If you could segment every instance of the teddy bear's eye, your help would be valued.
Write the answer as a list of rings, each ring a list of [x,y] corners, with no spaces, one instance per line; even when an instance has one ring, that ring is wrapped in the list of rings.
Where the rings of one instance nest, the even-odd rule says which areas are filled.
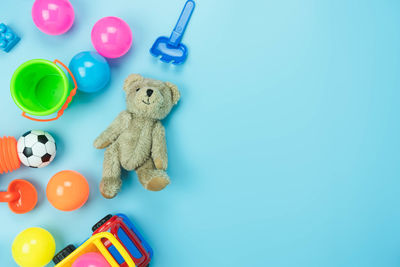
[[[136,91],[137,92],[142,88],[137,88]]]

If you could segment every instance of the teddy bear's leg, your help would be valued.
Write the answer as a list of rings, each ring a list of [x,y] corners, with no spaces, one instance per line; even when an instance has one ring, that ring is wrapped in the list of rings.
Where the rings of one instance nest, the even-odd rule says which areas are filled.
[[[139,180],[143,186],[147,189],[151,191],[159,191],[166,187],[170,182],[170,180],[166,172],[162,170],[157,170],[155,166],[154,165],[153,160],[150,158],[140,167],[136,170],[138,177]]]
[[[106,198],[112,198],[116,196],[120,189],[122,184],[121,177],[121,167],[119,159],[119,151],[116,145],[112,145],[106,149],[104,156],[103,171],[103,175],[102,180],[100,184],[100,190],[102,195]]]

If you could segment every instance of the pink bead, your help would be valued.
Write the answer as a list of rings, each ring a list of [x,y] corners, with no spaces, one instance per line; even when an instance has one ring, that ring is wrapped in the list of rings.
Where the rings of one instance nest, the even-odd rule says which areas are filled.
[[[126,22],[119,18],[115,17],[105,17],[97,21],[92,30],[91,35],[91,39],[94,46],[98,53],[105,57],[110,58],[117,58],[122,56],[128,52],[132,44],[132,39],[133,39],[131,30],[129,26]]]
[[[59,35],[64,33],[68,31],[71,27],[74,21],[75,13],[74,15],[74,10],[71,4],[68,0],[36,0],[33,5],[32,10],[32,17],[35,24],[41,31],[47,34],[52,35]]]
[[[111,266],[107,261],[100,253],[94,252],[90,252],[82,255],[72,264],[72,267],[111,267]]]

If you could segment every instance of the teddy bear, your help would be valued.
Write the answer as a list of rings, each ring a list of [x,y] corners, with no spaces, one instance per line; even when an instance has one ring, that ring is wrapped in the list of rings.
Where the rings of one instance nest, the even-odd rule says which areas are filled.
[[[145,78],[138,74],[130,74],[124,82],[123,88],[126,94],[126,110],[122,111],[106,130],[99,135],[94,142],[94,147],[98,149],[106,148],[104,156],[102,179],[100,183],[100,190],[102,195],[106,198],[114,198],[120,190],[122,185],[121,176],[121,167],[129,171],[135,170],[141,184],[147,189],[151,191],[159,191],[163,189],[170,183],[170,179],[166,172],[168,163],[167,151],[165,135],[165,130],[161,122],[170,112],[173,106],[177,104],[180,98],[180,93],[176,85],[169,82],[164,82],[152,79]]]

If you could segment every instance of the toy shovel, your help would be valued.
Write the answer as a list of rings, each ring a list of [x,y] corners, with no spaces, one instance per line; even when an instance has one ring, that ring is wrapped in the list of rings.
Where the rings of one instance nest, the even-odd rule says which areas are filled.
[[[15,213],[20,214],[26,213],[32,210],[36,206],[37,200],[37,192],[35,188],[32,184],[25,180],[15,180],[10,183],[7,192],[0,192],[0,202],[8,202],[9,207],[11,211]]]
[[[188,49],[181,41],[194,9],[195,5],[194,1],[188,0],[172,33],[169,39],[163,36],[158,38],[155,42],[150,50],[151,54],[156,57],[160,57],[160,60],[167,63],[171,62],[176,65],[184,63],[187,57],[188,53]]]

